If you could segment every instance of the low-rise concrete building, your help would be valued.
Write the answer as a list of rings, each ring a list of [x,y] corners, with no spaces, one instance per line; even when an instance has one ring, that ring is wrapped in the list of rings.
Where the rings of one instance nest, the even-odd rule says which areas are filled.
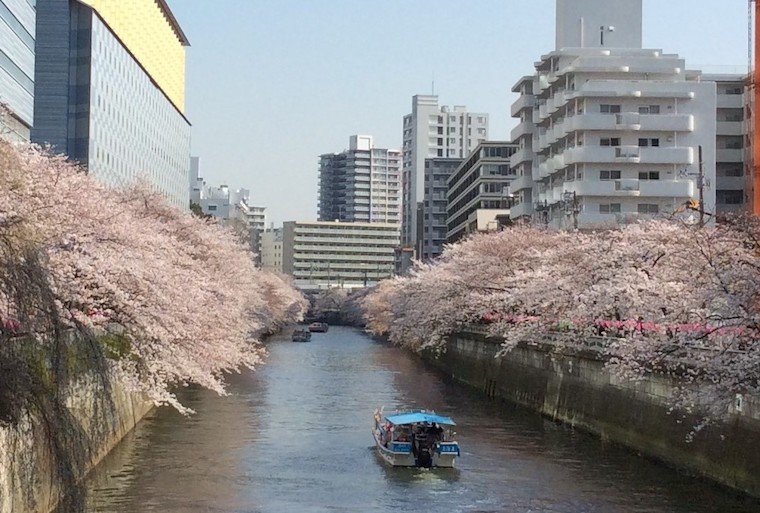
[[[392,277],[395,271],[395,251],[400,242],[399,224],[369,223],[313,222],[302,222],[293,221],[283,223],[282,260],[283,272],[294,277],[296,286],[303,290],[317,290],[335,287],[350,288],[359,288],[372,286],[384,279]]]

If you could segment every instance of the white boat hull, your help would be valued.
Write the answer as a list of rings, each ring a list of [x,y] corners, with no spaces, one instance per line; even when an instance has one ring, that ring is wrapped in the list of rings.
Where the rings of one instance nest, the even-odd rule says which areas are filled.
[[[381,442],[381,435],[378,429],[372,429],[372,433],[377,447],[378,453],[383,460],[392,466],[397,467],[418,467],[416,459],[411,450],[411,444],[401,444],[390,442],[388,448]],[[457,446],[456,452],[446,452],[439,449],[433,452],[432,457],[432,467],[447,468],[453,468],[455,465],[455,460],[459,454]],[[398,449],[404,445],[408,445],[409,449],[408,451],[393,450]],[[456,444],[442,444],[448,446],[452,446]]]

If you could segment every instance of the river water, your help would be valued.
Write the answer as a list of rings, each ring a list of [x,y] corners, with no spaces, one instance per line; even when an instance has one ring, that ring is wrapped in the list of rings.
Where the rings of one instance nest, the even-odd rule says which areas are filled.
[[[229,396],[221,397],[199,390],[188,390],[182,401],[198,413],[186,419],[169,408],[160,409],[140,425],[95,470],[88,481],[87,513],[160,513],[461,512],[560,512],[758,512],[760,505],[647,460],[628,451],[546,420],[531,412],[484,400],[476,393],[447,382],[440,375],[401,350],[373,342],[360,331],[336,327],[325,334],[314,334],[311,343],[293,343],[283,337],[272,340],[267,365],[230,379]],[[372,411],[382,404],[386,409],[422,407],[455,417],[462,454],[457,470],[396,469],[387,467],[374,452],[370,430]]]

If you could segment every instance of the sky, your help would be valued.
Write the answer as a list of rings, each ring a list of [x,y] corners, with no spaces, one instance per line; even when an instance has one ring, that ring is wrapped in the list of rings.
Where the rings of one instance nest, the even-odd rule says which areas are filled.
[[[192,46],[188,48],[187,111],[192,125],[192,153],[200,158],[200,172],[209,184],[251,189],[254,204],[268,207],[268,220],[278,225],[287,220],[316,220],[317,205],[318,155],[346,150],[350,134],[372,134],[377,147],[401,148],[403,115],[410,113],[412,95],[431,93],[433,80],[440,105],[466,105],[471,111],[490,113],[489,139],[506,140],[516,121],[509,117],[510,104],[518,97],[510,90],[520,77],[532,74],[534,61],[554,48],[554,0],[168,0]],[[682,55],[690,68],[714,72],[740,72],[747,67],[747,0],[644,0],[644,46]]]

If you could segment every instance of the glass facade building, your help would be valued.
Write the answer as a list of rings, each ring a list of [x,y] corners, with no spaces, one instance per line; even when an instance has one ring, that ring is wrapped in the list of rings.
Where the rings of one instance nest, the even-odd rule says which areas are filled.
[[[147,7],[166,5],[159,0],[132,2],[132,10],[119,19],[118,12],[104,11],[111,16],[107,19],[96,9],[76,0],[37,0],[37,26],[38,32],[36,98],[32,141],[52,145],[54,149],[85,165],[91,174],[108,185],[121,186],[142,178],[166,195],[175,206],[189,209],[190,125],[184,114],[184,87],[181,95],[161,85],[161,75],[150,71],[148,57],[140,58],[140,46],[130,46],[116,29],[126,32],[136,21],[152,14],[171,29],[173,17],[162,16]],[[183,52],[186,41],[178,29],[173,31],[174,44],[164,43],[170,55],[178,46]],[[184,82],[184,57],[181,61]],[[157,52],[161,49],[154,45],[153,50]]]
[[[35,0],[0,0],[0,102],[4,104],[8,110],[7,114],[0,117],[0,132],[4,138],[14,141],[28,141],[30,137],[30,130],[33,120],[35,61],[35,36],[36,32],[35,19]]]

